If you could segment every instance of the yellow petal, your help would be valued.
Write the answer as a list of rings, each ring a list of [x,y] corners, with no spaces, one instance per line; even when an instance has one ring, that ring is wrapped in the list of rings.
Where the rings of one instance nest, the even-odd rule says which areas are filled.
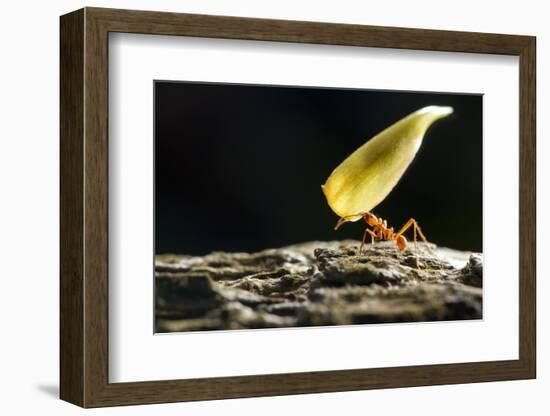
[[[335,169],[322,187],[328,203],[332,210],[340,217],[349,217],[348,220],[353,221],[360,219],[360,214],[370,211],[381,202],[390,193],[414,158],[421,144],[426,131],[435,121],[445,117],[453,112],[453,107],[429,106],[417,111],[396,122],[372,138],[356,150]]]

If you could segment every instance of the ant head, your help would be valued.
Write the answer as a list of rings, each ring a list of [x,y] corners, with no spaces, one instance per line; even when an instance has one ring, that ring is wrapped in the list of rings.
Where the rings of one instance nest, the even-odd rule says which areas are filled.
[[[402,235],[401,235],[397,237],[396,242],[397,245],[400,251],[404,251],[407,246],[407,242],[406,238]]]
[[[379,219],[374,215],[368,212],[366,212],[362,214],[362,216],[363,220],[372,227],[381,224],[381,220]]]

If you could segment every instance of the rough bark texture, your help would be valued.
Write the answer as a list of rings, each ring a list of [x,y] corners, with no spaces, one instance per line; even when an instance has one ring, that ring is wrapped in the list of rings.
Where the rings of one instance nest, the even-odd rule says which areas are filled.
[[[158,255],[155,260],[156,302],[156,332],[173,332],[203,330],[358,324],[447,320],[480,319],[482,315],[482,255],[437,247],[431,244],[418,244],[419,262],[417,269],[414,250],[398,251],[393,242],[381,242],[367,246],[363,254],[358,256],[358,243],[354,241],[336,241],[332,242],[311,242],[253,253],[235,253],[215,252],[202,257],[179,255]]]

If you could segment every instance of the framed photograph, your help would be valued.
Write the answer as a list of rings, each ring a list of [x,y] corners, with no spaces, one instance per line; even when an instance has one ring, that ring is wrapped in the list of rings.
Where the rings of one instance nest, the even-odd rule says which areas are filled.
[[[90,8],[61,16],[61,381],[60,398],[83,407],[92,407],[523,379],[536,377],[535,288],[535,37],[461,32]]]

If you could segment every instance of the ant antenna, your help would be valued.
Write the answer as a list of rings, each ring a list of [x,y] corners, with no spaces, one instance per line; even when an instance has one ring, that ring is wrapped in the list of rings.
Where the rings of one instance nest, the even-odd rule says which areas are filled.
[[[337,229],[345,223],[350,221],[347,218],[343,217],[341,218],[340,218],[334,228],[334,230],[339,230]]]
[[[349,219],[352,218],[361,217],[365,214],[362,213],[361,214],[349,215],[342,217],[339,219],[334,229],[335,230],[336,230],[344,224],[344,223],[352,221]]]

